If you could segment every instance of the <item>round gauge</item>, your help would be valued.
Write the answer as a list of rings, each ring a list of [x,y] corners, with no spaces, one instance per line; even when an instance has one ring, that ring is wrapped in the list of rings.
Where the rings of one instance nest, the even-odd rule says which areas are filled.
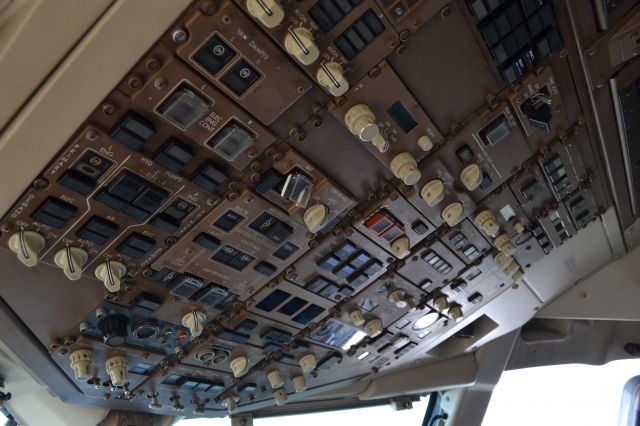
[[[413,330],[422,330],[434,324],[438,320],[439,316],[438,312],[433,311],[426,314],[415,321],[412,327]]]

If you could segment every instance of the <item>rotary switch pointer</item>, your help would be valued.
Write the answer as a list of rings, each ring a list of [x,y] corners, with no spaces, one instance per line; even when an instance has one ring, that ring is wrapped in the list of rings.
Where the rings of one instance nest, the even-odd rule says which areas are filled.
[[[105,287],[111,292],[116,292],[120,290],[121,278],[125,275],[126,271],[125,265],[116,261],[107,260],[104,262],[97,266],[95,272],[95,276],[102,281]]]
[[[82,274],[82,268],[88,259],[88,254],[83,248],[67,246],[57,252],[54,257],[54,261],[57,266],[62,269],[67,278],[74,281],[80,279]]]
[[[45,248],[45,238],[37,232],[21,230],[10,237],[8,243],[9,248],[15,253],[21,263],[28,267],[33,267],[37,265],[39,260],[38,254]]]

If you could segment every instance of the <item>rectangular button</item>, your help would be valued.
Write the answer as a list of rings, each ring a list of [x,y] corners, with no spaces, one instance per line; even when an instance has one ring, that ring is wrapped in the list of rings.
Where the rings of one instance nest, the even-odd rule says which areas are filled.
[[[335,249],[334,248],[333,254],[342,260],[345,260],[355,252],[359,248],[355,244],[348,240],[347,240],[342,243]]]
[[[63,227],[71,217],[75,214],[78,209],[77,207],[64,201],[52,197],[48,197],[31,216],[36,221],[54,228],[59,229]]]
[[[200,233],[194,240],[194,242],[202,247],[212,251],[216,249],[220,244],[220,240],[208,234],[204,233]]]
[[[189,298],[199,290],[203,287],[203,280],[196,276],[185,273],[177,276],[169,283],[168,287],[172,293],[185,298]]]
[[[130,257],[134,259],[139,259],[145,256],[153,247],[156,243],[154,239],[138,233],[133,233],[115,249],[122,254]]]
[[[267,262],[263,261],[262,261],[254,267],[254,270],[266,276],[272,276],[277,270],[277,268],[273,265]]]
[[[255,258],[243,252],[239,252],[236,256],[227,263],[227,265],[237,270],[241,271],[252,262]]]
[[[169,170],[175,173],[179,173],[183,170],[185,166],[195,155],[193,149],[177,139],[172,137],[157,151],[155,156],[154,161]]]
[[[132,111],[128,111],[125,115],[111,130],[111,137],[133,150],[139,151],[147,140],[154,134],[155,130],[152,124],[138,114]]]
[[[71,169],[65,172],[57,182],[77,193],[83,195],[87,195],[93,190],[95,186],[95,182],[89,177],[75,170]]]
[[[230,231],[239,223],[245,218],[233,210],[228,210],[219,218],[214,222],[215,226],[225,231]]]
[[[118,229],[118,225],[111,221],[94,215],[76,234],[82,239],[92,242],[99,245],[102,245],[114,235]]]
[[[215,75],[236,55],[235,51],[228,46],[219,36],[215,35],[199,50],[194,56],[194,59],[203,67],[213,75]]]
[[[260,79],[261,75],[244,60],[240,60],[237,64],[232,67],[232,69],[225,74],[221,80],[229,89],[239,96],[243,95],[254,83]]]
[[[282,260],[285,260],[293,253],[298,250],[298,247],[291,243],[287,242],[277,250],[272,255]]]
[[[328,270],[327,271],[332,269],[340,263],[340,259],[331,253],[326,256],[318,261],[317,266],[324,270]]]
[[[223,170],[212,162],[207,162],[196,172],[192,179],[192,182],[204,190],[211,193],[215,192],[219,187],[227,178],[227,176]]]
[[[226,244],[222,249],[215,254],[212,258],[214,260],[221,263],[226,264],[234,258],[240,251]]]

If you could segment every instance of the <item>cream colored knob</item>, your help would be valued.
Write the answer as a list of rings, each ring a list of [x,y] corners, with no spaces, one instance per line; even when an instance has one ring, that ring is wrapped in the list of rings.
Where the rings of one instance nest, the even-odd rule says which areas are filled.
[[[39,261],[39,254],[44,248],[46,244],[45,239],[39,232],[21,230],[11,235],[8,241],[9,248],[14,252],[21,263],[28,267],[33,267],[37,265]]]
[[[402,180],[407,185],[414,185],[421,179],[421,173],[417,168],[417,163],[414,156],[407,152],[399,154],[390,161],[390,168],[396,177]]]
[[[496,237],[499,231],[499,226],[493,213],[489,210],[484,210],[477,215],[474,219],[474,223],[487,235],[491,237]]]
[[[287,401],[288,397],[286,390],[283,388],[279,388],[281,389],[278,389],[273,392],[273,396],[277,405],[280,406],[285,405]]]
[[[395,289],[388,294],[388,298],[389,302],[393,303],[396,307],[400,308],[404,308],[408,306],[408,303],[406,299],[406,292],[403,290],[399,289]]]
[[[387,151],[390,145],[389,144],[381,133],[378,133],[373,139],[371,142],[372,145],[377,148],[379,152],[383,153]]]
[[[511,256],[516,252],[516,248],[507,234],[500,234],[494,241],[495,247],[506,255]]]
[[[468,191],[473,191],[481,184],[483,175],[482,171],[478,165],[473,163],[466,166],[461,172],[459,177],[461,181],[465,187]]]
[[[248,365],[247,357],[242,355],[234,358],[230,360],[230,368],[232,371],[235,378],[239,378],[246,373]]]
[[[335,62],[328,62],[321,65],[316,74],[316,78],[319,84],[334,97],[343,96],[349,89],[349,84],[344,75],[341,65]]]
[[[267,374],[267,379],[273,389],[279,388],[283,386],[284,386],[284,381],[282,377],[280,372],[277,370],[273,370],[268,373]]]
[[[513,227],[514,231],[518,234],[522,234],[525,230],[525,226],[520,222],[515,222],[513,225]]]
[[[522,270],[520,269],[518,269],[511,277],[515,282],[519,281],[523,276],[524,274]]]
[[[292,378],[292,380],[293,386],[296,393],[305,391],[307,388],[304,377],[302,376],[296,376]]]
[[[95,276],[102,281],[105,287],[111,292],[116,292],[120,290],[121,278],[126,274],[126,268],[124,264],[116,261],[106,260],[105,262],[98,265],[95,270]]]
[[[349,314],[350,319],[353,325],[357,327],[361,326],[364,324],[365,320],[364,316],[361,310],[356,309],[356,310],[351,311]]]
[[[376,119],[374,114],[368,106],[364,104],[359,104],[352,107],[346,112],[344,120],[347,127],[351,133],[359,137],[363,141],[367,142],[373,140],[379,133],[379,128],[376,123]]]
[[[462,319],[463,315],[463,313],[460,305],[455,305],[449,308],[448,314],[454,321],[458,322]]]
[[[70,354],[70,365],[74,372],[76,380],[81,381],[89,380],[94,376],[92,368],[93,356],[91,349],[78,349]]]
[[[302,27],[296,27],[288,30],[284,40],[284,46],[288,53],[298,60],[302,65],[309,65],[318,59],[320,52],[318,47],[314,40],[311,32],[309,29]]]
[[[315,369],[317,360],[314,354],[306,354],[300,358],[298,362],[303,372],[304,373],[308,373]]]
[[[449,305],[448,304],[448,300],[446,296],[444,295],[439,295],[433,300],[433,304],[436,309],[441,312],[443,312],[447,310]]]
[[[408,237],[403,235],[395,239],[391,244],[391,249],[393,253],[396,257],[400,258],[409,254],[410,250],[410,241]]]
[[[114,356],[106,359],[106,370],[110,378],[111,382],[114,386],[121,386],[125,385],[128,381],[128,365],[127,358],[123,356]]]
[[[417,141],[418,146],[424,151],[427,152],[433,149],[433,142],[431,138],[427,135],[422,135],[424,136],[419,137]]]
[[[308,208],[307,208],[302,219],[310,232],[315,233],[319,231],[326,222],[329,213],[329,209],[326,205],[322,204],[316,204]]]
[[[233,413],[234,412],[238,409],[238,405],[237,404],[240,398],[236,395],[231,395],[224,398],[223,399],[221,403],[224,407],[226,407],[229,413]]]
[[[247,10],[251,15],[263,25],[268,28],[274,28],[282,22],[285,16],[284,10],[277,0],[247,0],[246,4]]]
[[[512,277],[520,268],[517,262],[514,261],[504,269],[505,274],[510,277]]]
[[[192,337],[196,337],[200,336],[203,330],[203,324],[206,318],[206,313],[199,311],[193,311],[184,315],[182,319],[182,325],[188,328]]]
[[[451,227],[455,225],[461,218],[463,216],[464,210],[462,203],[456,201],[446,206],[443,210],[441,214],[442,219]]]
[[[421,197],[429,207],[433,207],[440,203],[443,200],[445,193],[444,183],[439,179],[435,179],[426,183],[422,188],[420,192]]]
[[[61,268],[69,280],[77,280],[81,278],[82,270],[82,266],[88,261],[88,255],[86,251],[81,248],[77,247],[66,246],[66,247],[60,250],[55,254],[54,259],[55,264],[60,268]]]
[[[382,333],[383,329],[382,323],[380,319],[376,318],[373,318],[365,323],[364,330],[369,337],[373,338],[377,336]]]
[[[494,261],[499,268],[503,270],[504,270],[508,267],[513,263],[514,263],[514,259],[510,256],[509,256],[504,253],[500,253],[494,257]]]

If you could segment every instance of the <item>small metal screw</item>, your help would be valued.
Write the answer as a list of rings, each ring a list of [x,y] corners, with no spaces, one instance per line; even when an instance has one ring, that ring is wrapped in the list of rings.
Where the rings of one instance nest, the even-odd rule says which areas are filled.
[[[179,29],[174,29],[172,33],[172,40],[176,43],[185,43],[188,37],[186,30],[185,30],[181,28],[177,28]]]

